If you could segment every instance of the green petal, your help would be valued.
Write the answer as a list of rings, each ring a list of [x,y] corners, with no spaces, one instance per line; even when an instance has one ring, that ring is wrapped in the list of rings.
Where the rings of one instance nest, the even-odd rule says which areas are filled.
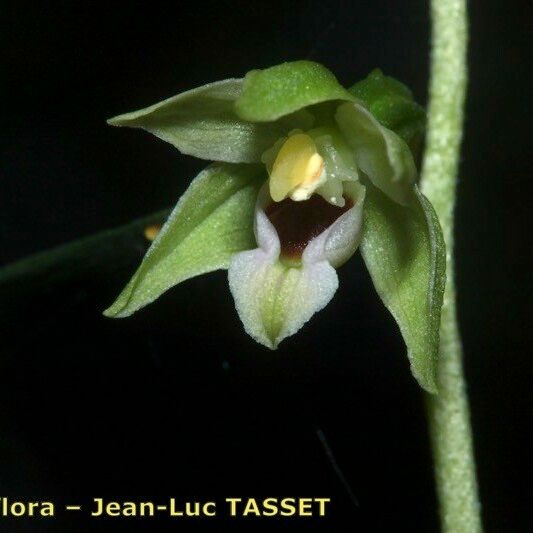
[[[382,126],[370,112],[361,104],[354,102],[345,102],[338,107],[335,118],[348,143],[353,149],[356,162],[359,168],[368,176],[372,183],[397,203],[408,205],[413,202],[413,186],[417,173],[415,165],[410,149],[402,139],[392,131]]]
[[[437,217],[429,201],[415,188],[416,205],[411,208],[401,206],[393,202],[375,188],[368,186],[364,214],[364,228],[361,246],[362,254],[378,294],[397,322],[405,341],[413,375],[422,387],[429,392],[436,392],[436,377],[439,339],[439,327],[445,280],[445,245]]]
[[[265,177],[263,168],[254,166],[222,164],[211,165],[196,177],[179,201],[159,234],[146,254],[139,268],[112,306],[107,309],[104,314],[111,317],[125,317],[153,301],[171,287],[187,279],[208,272],[228,267],[232,254],[255,247],[255,240],[253,232],[253,214],[258,191]]]
[[[262,122],[273,121],[311,105],[332,100],[352,100],[353,98],[339,83],[333,74],[326,68],[320,64],[309,61],[295,61],[281,64],[267,69],[251,71],[246,75],[242,94],[235,103],[236,112],[244,120]]]
[[[348,89],[350,93],[363,102],[382,125],[398,134],[410,147],[415,154],[421,144],[425,128],[426,117],[425,110],[414,101],[411,91],[403,84],[394,78],[384,75],[379,69],[375,69],[365,78]]]
[[[243,79],[229,79],[200,87],[180,94],[141,110],[121,115],[109,120],[110,125],[141,128],[170,143],[182,152],[202,159],[229,162],[259,162],[261,154],[287,132],[287,125],[281,123],[263,124],[256,124],[243,120],[237,116],[234,110],[234,103],[242,91]],[[300,123],[296,121],[288,127],[299,127]]]

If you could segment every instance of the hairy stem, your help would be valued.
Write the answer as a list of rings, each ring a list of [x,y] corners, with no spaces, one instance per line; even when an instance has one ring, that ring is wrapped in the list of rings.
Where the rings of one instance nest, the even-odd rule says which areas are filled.
[[[458,164],[462,134],[464,101],[467,78],[466,54],[467,46],[467,17],[465,0],[431,0],[432,36],[431,75],[427,146],[424,158],[421,184],[422,190],[434,206],[439,217],[447,247],[447,284],[445,292],[440,333],[440,346],[438,376],[439,394],[427,397],[430,432],[434,457],[437,492],[443,533],[474,533],[482,531],[467,393],[462,361],[462,348],[456,313],[453,253],[453,215],[455,200]]]

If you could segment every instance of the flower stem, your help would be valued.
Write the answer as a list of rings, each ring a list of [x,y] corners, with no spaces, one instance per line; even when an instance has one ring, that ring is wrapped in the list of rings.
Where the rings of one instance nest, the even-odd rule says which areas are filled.
[[[429,425],[435,465],[435,475],[442,527],[444,533],[476,533],[482,531],[473,449],[468,400],[462,362],[462,348],[456,313],[453,254],[453,213],[455,200],[458,164],[463,122],[463,113],[467,75],[466,59],[467,41],[467,17],[465,0],[431,0],[432,34],[431,73],[427,145],[423,165],[421,184],[422,190],[432,203],[439,217],[447,247],[447,281],[441,320],[438,377],[439,394],[427,396]]]

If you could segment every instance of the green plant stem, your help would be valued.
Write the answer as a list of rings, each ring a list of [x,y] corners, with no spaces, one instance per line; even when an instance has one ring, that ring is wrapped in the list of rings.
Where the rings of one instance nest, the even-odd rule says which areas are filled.
[[[427,146],[424,158],[421,184],[422,190],[434,206],[439,217],[447,247],[447,283],[441,320],[439,362],[437,381],[440,394],[427,396],[429,425],[434,458],[436,484],[443,533],[474,533],[482,531],[471,430],[469,408],[462,362],[462,348],[456,313],[456,299],[454,281],[453,242],[453,213],[455,200],[458,164],[462,134],[464,101],[467,78],[466,54],[467,46],[467,17],[465,0],[431,0],[432,36],[431,75]]]

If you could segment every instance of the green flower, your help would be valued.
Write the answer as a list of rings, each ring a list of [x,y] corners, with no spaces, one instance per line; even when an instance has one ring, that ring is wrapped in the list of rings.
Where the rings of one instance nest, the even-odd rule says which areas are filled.
[[[397,321],[406,342],[414,375],[427,390],[435,391],[434,377],[444,276],[444,247],[438,222],[430,204],[416,189],[417,172],[411,151],[422,136],[424,114],[405,86],[377,71],[348,90],[341,86],[330,71],[314,62],[298,61],[248,73],[244,79],[232,79],[209,84],[176,96],[142,110],[122,115],[108,121],[112,125],[142,128],[167,141],[184,153],[215,162],[196,177],[180,200],[127,286],[105,314],[114,317],[125,317],[156,299],[165,291],[184,280],[217,269],[228,268],[229,286],[245,330],[259,343],[275,349],[282,340],[298,331],[311,317],[331,300],[340,283],[335,269],[347,261],[361,244],[363,256],[378,293]]]

